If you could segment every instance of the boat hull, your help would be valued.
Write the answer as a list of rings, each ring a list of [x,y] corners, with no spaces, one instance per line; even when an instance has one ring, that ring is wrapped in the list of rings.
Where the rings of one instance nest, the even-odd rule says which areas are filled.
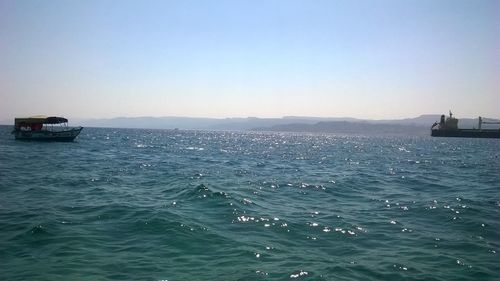
[[[436,137],[452,137],[473,138],[500,138],[500,130],[486,130],[468,129],[448,130],[438,129],[434,129],[436,130],[431,130],[431,136]]]
[[[79,128],[74,128],[66,130],[58,131],[43,130],[35,131],[27,131],[17,130],[13,131],[16,140],[48,141],[67,142],[72,142],[79,134],[84,127],[77,127]]]

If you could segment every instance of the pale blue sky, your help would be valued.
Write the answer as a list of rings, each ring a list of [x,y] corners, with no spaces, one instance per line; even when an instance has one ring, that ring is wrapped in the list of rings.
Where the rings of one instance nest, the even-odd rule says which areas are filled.
[[[420,0],[374,1],[127,1],[0,1],[0,119],[39,114],[97,118],[123,116],[278,117],[287,115],[374,118],[412,117],[427,113],[444,113],[451,109],[459,116],[468,117],[483,116],[500,117],[500,1],[464,1]]]

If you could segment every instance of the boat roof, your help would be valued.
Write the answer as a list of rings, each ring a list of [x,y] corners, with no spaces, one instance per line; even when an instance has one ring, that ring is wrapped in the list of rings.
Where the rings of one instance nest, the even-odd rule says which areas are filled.
[[[43,116],[32,116],[34,117],[19,118],[15,118],[15,124],[22,124],[20,123],[27,124],[54,124],[65,123],[69,120],[63,117],[49,116],[51,117]]]

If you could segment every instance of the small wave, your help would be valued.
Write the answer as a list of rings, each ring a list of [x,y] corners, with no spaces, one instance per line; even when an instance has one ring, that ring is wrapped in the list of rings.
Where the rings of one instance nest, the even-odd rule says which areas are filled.
[[[28,233],[34,236],[45,236],[49,235],[49,234],[46,228],[42,225],[38,225],[31,228],[31,229]]]
[[[230,197],[226,192],[220,191],[212,191],[212,190],[208,188],[208,186],[204,184],[199,184],[201,185],[196,186],[195,191],[194,189],[193,195],[195,195],[200,198],[230,198]]]

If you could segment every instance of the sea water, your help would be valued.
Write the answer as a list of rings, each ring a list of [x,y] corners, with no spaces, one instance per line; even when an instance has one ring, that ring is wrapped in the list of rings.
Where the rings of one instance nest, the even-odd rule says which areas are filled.
[[[0,127],[0,280],[394,280],[500,280],[500,140],[417,137],[371,136],[165,130],[85,128],[74,143],[47,143],[15,141],[8,127]]]

